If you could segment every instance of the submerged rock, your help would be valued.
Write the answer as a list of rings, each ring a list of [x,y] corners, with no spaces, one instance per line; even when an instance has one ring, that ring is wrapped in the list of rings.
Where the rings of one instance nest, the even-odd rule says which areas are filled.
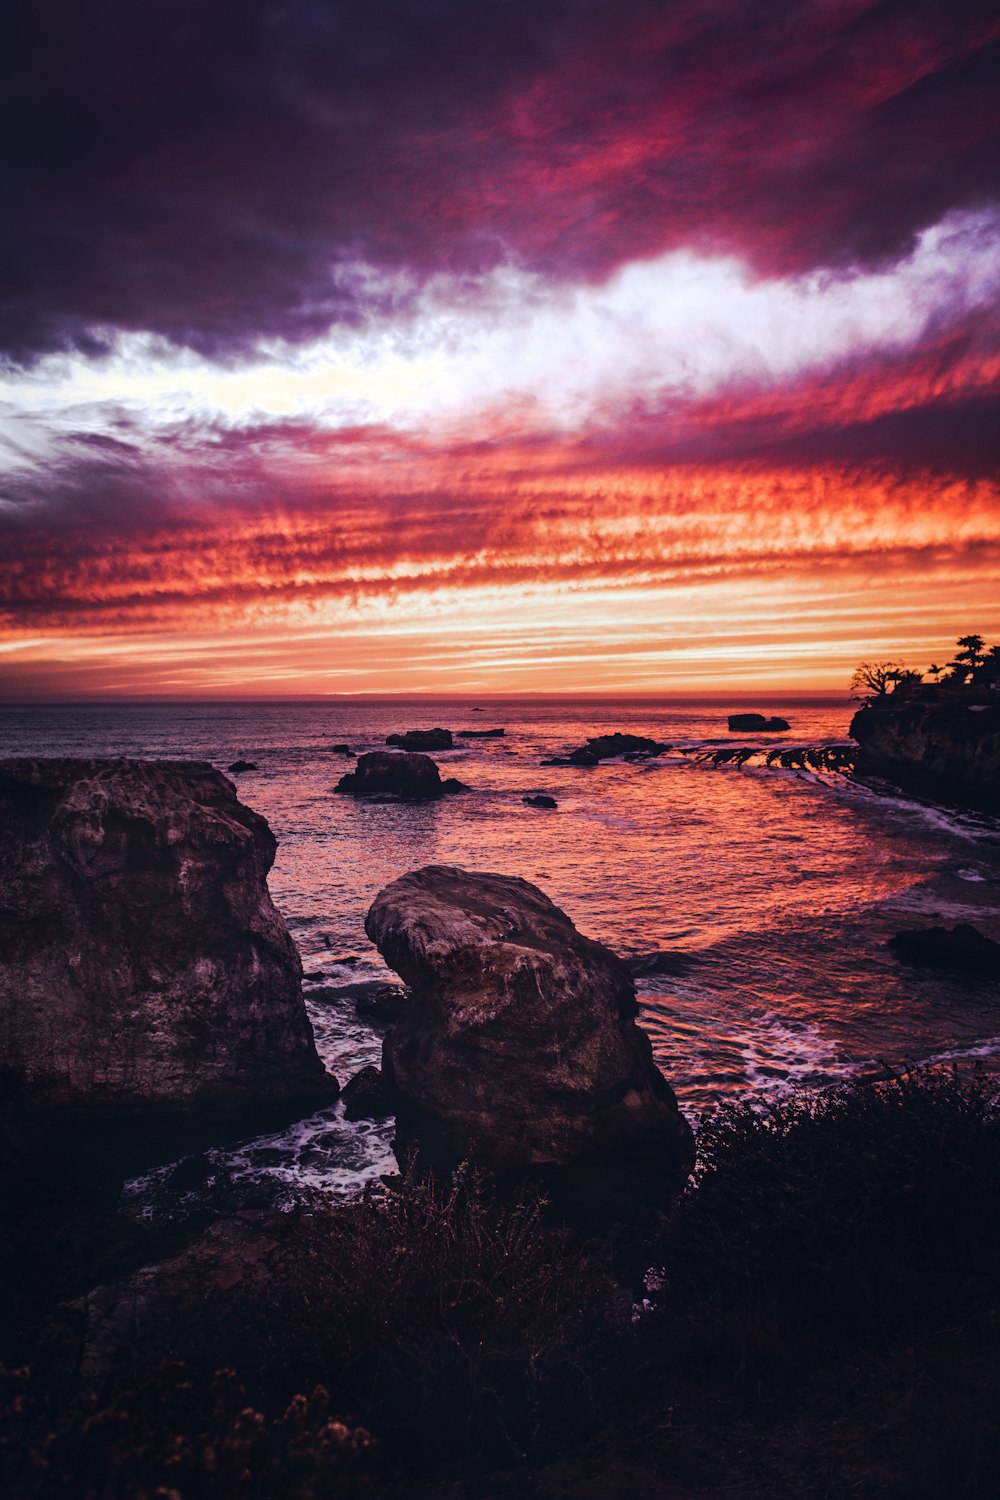
[[[578,933],[570,919],[537,888],[520,879],[432,865],[403,876],[381,891],[367,915],[366,930],[385,958],[411,988],[412,998],[383,1046],[383,1075],[397,1114],[396,1154],[402,1162],[413,1144],[433,1166],[448,1167],[469,1156],[504,1176],[536,1175],[561,1197],[614,1204],[639,1191],[653,1196],[681,1189],[693,1162],[692,1134],[669,1086],[653,1062],[650,1040],[636,1025],[635,989],[627,967],[610,950]]]
[[[448,794],[470,790],[464,784],[452,778],[442,782],[437,764],[427,755],[403,751],[376,751],[359,756],[355,770],[343,775],[334,791],[356,797],[369,797],[397,801],[414,801],[433,800]]]
[[[273,905],[265,883],[277,846],[265,819],[240,803],[228,779],[205,763],[117,760],[24,759],[0,762],[0,1068],[25,1103],[58,1106],[209,1104],[232,1108],[284,1098],[328,1097],[336,1092],[316,1052],[301,993],[301,963],[283,920]]]
[[[788,721],[783,718],[775,716],[768,717],[759,713],[740,713],[728,716],[728,727],[731,732],[759,731],[768,732],[781,732],[789,730],[791,726]]]
[[[227,767],[230,774],[236,774],[244,772],[257,770],[256,764],[245,760],[239,759]]]
[[[555,798],[547,794],[535,794],[526,796],[523,799],[526,804],[536,807],[546,809],[556,809],[558,805]]]
[[[339,743],[330,746],[330,753],[339,754],[344,756],[354,758],[356,754],[350,746],[345,743]]]
[[[693,960],[690,955],[678,951],[663,950],[646,954],[633,956],[627,960],[628,969],[635,977],[647,977],[662,976],[679,977],[688,973]]]
[[[386,745],[409,751],[421,752],[442,750],[453,748],[453,738],[451,732],[443,728],[438,727],[428,730],[413,730],[389,735],[386,740]]]
[[[971,924],[957,924],[952,930],[941,926],[909,930],[896,934],[887,944],[900,961],[909,965],[949,969],[976,974],[1000,980],[1000,944],[987,937]]]

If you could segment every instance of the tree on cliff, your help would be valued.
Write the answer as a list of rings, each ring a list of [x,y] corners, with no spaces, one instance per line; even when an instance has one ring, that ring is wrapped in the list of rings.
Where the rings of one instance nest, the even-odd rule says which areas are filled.
[[[900,663],[887,661],[881,662],[865,662],[859,664],[854,673],[850,682],[851,696],[856,699],[867,702],[885,697],[903,677],[913,677],[919,675],[908,672]]]
[[[980,634],[971,634],[957,639],[957,645],[960,649],[956,651],[954,658],[948,664],[952,679],[965,684],[984,663],[986,659],[983,649],[985,640]]]

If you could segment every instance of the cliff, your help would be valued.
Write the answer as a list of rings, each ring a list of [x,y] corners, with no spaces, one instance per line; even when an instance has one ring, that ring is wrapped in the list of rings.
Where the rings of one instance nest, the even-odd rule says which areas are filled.
[[[884,778],[905,790],[953,804],[1000,813],[1000,703],[967,702],[958,697],[928,701],[905,701],[896,706],[890,698],[885,706],[868,705],[856,712],[849,731],[859,746],[856,773]]]
[[[267,821],[240,803],[231,782],[204,763],[25,759],[0,762],[0,1092],[8,1102],[91,1108],[96,1105],[240,1107],[336,1091],[318,1057],[301,996],[301,964],[285,924],[272,902],[265,881],[277,848]]]

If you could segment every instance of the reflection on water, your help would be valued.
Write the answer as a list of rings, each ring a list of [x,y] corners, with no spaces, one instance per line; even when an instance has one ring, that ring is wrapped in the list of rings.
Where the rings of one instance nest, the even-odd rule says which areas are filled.
[[[726,735],[724,707],[569,701],[491,702],[472,720],[469,704],[356,702],[25,708],[0,710],[3,754],[142,755],[209,760],[222,769],[241,756],[259,767],[237,778],[241,797],[267,817],[280,843],[270,888],[302,952],[306,970],[330,983],[388,976],[362,930],[366,909],[383,884],[420,864],[445,863],[518,875],[539,884],[585,932],[627,955],[675,947],[695,956],[685,976],[641,980],[642,1022],[686,1109],[697,1111],[721,1097],[835,1079],[879,1064],[998,1053],[998,985],[900,968],[884,945],[895,930],[917,922],[968,920],[996,935],[1000,897],[1000,832],[994,824],[880,796],[832,775],[756,767],[709,770],[678,750]],[[390,731],[441,724],[456,729],[505,725],[504,738],[469,740],[435,756],[443,771],[470,784],[473,793],[422,806],[368,805],[332,793],[350,761],[327,747],[343,741],[359,752],[379,747]],[[354,1180],[386,1160],[387,1128],[347,1127],[335,1110],[330,1118],[300,1128],[294,1147],[257,1144],[258,1161],[245,1166],[298,1180]],[[585,768],[541,766],[541,760],[614,728],[651,735],[679,747],[656,761]],[[320,1052],[341,1079],[379,1056],[380,1036],[352,1013],[312,1006]],[[850,708],[762,704],[792,721],[791,744],[844,739]],[[526,807],[523,797],[541,791],[558,799],[556,812]]]

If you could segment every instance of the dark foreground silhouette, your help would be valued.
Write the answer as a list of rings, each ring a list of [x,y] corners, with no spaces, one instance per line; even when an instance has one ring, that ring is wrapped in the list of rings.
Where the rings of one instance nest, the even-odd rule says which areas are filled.
[[[447,1184],[413,1176],[347,1208],[309,1204],[293,1215],[258,1214],[216,1225],[192,1245],[154,1246],[82,1193],[56,1217],[49,1198],[4,1223],[4,1271],[20,1291],[5,1338],[0,1425],[0,1491],[12,1497],[214,1500],[332,1497],[666,1496],[993,1497],[1000,1464],[1000,1104],[985,1084],[929,1074],[836,1090],[755,1110],[729,1106],[701,1123],[693,1185],[664,1209],[642,1244],[626,1236],[584,1241],[557,1225],[536,1197],[496,1202],[489,1182],[464,1165]],[[126,1288],[120,1298],[61,1307],[99,1280]],[[170,1265],[129,1284],[134,1267],[172,1252]]]

